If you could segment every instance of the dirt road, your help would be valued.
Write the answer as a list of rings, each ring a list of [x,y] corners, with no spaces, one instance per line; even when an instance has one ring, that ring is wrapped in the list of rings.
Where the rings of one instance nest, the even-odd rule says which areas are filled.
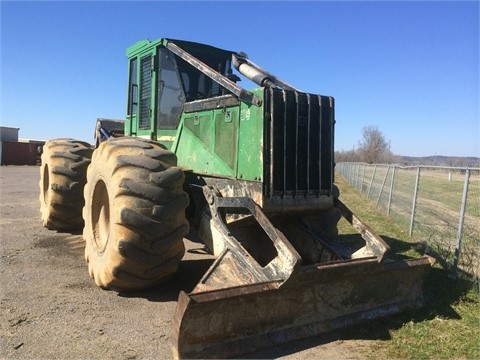
[[[170,342],[172,318],[180,288],[187,291],[197,283],[205,268],[182,263],[179,272],[165,284],[146,291],[128,294],[102,290],[94,285],[88,275],[83,253],[84,245],[81,234],[60,233],[43,228],[40,223],[38,193],[39,167],[0,167],[0,312],[0,359],[170,359],[172,355]],[[246,356],[254,358],[304,359],[309,358],[363,359],[364,350],[372,343],[367,340],[340,340],[336,334],[325,337],[296,342]],[[189,243],[193,247],[201,245]]]

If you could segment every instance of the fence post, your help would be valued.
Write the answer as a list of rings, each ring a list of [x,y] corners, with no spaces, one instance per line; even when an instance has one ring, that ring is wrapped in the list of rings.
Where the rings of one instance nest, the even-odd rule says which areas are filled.
[[[414,218],[415,214],[416,204],[418,189],[419,179],[420,171],[420,167],[421,166],[417,167],[416,181],[415,184],[414,195],[412,207],[411,219],[410,223],[409,236],[412,237],[413,232]]]
[[[456,279],[456,272],[459,260],[460,253],[461,247],[461,242],[463,230],[464,218],[466,206],[467,197],[469,182],[470,173],[470,169],[467,167],[466,171],[464,187],[460,212],[459,223],[458,229],[456,246],[455,248],[454,261],[450,278]]]
[[[375,175],[377,167],[377,165],[374,165],[374,168],[372,176],[368,189],[367,194],[367,198],[369,198],[371,188]]]
[[[377,206],[379,202],[382,194],[383,193],[383,189],[389,172],[390,167],[387,164],[387,169],[382,183],[381,188],[376,202]]]
[[[387,211],[387,216],[389,216],[391,207],[391,203],[393,194],[394,183],[396,170],[396,166],[393,166],[392,176],[390,190],[388,202]]]

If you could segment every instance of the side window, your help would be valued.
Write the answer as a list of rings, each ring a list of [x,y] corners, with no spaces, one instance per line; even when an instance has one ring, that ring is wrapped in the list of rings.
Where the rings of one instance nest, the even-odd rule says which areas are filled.
[[[130,60],[129,84],[128,97],[128,104],[127,115],[131,116],[132,114],[135,115],[137,110],[138,93],[137,74],[137,59],[135,58]]]
[[[177,126],[183,109],[183,105],[185,102],[185,97],[179,73],[178,73],[174,55],[168,50],[164,48],[160,48],[158,57],[159,61],[158,92],[158,99],[157,120],[158,128],[165,129],[173,129]]]
[[[183,87],[185,94],[185,101],[189,102],[202,99],[206,99],[219,94],[218,85],[203,73],[182,59],[177,57],[177,64],[183,85]],[[211,90],[214,85],[211,84],[216,84],[217,86],[217,93]]]

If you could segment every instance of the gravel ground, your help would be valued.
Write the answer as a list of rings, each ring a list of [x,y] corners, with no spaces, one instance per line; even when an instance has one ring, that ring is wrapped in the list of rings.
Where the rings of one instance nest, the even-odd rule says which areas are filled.
[[[171,325],[179,290],[191,290],[205,270],[205,261],[183,261],[178,273],[166,283],[150,290],[126,295],[112,291],[105,291],[95,286],[88,275],[83,253],[84,243],[81,234],[60,233],[42,228],[40,221],[38,194],[39,167],[3,166],[0,170],[0,310],[0,359],[172,359],[171,344]],[[325,337],[308,339],[265,350],[248,356],[254,358],[304,359],[311,358],[362,359],[373,341],[366,340],[347,340],[334,334]],[[185,240],[188,248],[201,246]]]

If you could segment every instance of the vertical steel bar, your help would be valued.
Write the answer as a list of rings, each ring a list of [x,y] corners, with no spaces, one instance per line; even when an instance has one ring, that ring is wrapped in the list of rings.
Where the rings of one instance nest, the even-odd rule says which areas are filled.
[[[413,231],[414,219],[416,207],[416,203],[418,191],[418,187],[420,174],[420,167],[417,167],[417,171],[415,185],[413,200],[412,205],[411,219],[410,222],[409,236],[412,237]]]
[[[288,117],[287,108],[288,110],[287,102],[287,98],[286,91],[282,89],[284,103],[283,116],[283,146],[284,150],[283,159],[283,182],[282,197],[286,196],[287,190],[287,164],[288,160],[287,155],[288,151],[287,146],[287,121]]]
[[[321,162],[322,146],[323,141],[327,140],[328,139],[324,139],[323,128],[321,124],[322,124],[323,114],[323,107],[321,95],[317,95],[319,107],[319,123],[318,121],[319,127],[319,133],[318,150],[318,158],[321,164]],[[318,178],[319,184],[318,189],[320,190],[322,187],[322,167],[319,163],[318,170]]]
[[[295,91],[295,103],[296,107],[295,122],[295,167],[296,171],[295,172],[294,179],[295,183],[294,190],[295,197],[298,196],[298,181],[299,181],[298,177],[299,159],[299,100],[298,93],[299,92]]]
[[[457,240],[455,249],[454,262],[452,269],[452,273],[451,273],[450,277],[454,279],[456,278],[456,273],[459,260],[460,253],[461,247],[461,242],[463,230],[465,210],[466,208],[467,197],[469,182],[470,173],[470,169],[467,167],[465,178],[464,188],[459,218],[459,223],[457,236]]]
[[[270,105],[269,103],[270,115],[270,133],[268,134],[269,138],[270,146],[268,155],[270,159],[270,174],[269,185],[270,187],[269,192],[269,196],[272,197],[275,191],[274,181],[275,177],[275,173],[274,168],[278,165],[276,164],[277,160],[275,156],[274,157],[275,147],[274,136],[276,128],[275,122],[274,120],[276,117],[274,93],[273,89],[270,88],[269,91]]]
[[[307,123],[307,157],[306,161],[307,165],[306,172],[307,170],[307,194],[309,194],[311,190],[310,179],[311,173],[310,175],[311,159],[311,144],[310,146],[311,138],[311,107],[310,94],[307,94],[307,106],[308,110]]]

